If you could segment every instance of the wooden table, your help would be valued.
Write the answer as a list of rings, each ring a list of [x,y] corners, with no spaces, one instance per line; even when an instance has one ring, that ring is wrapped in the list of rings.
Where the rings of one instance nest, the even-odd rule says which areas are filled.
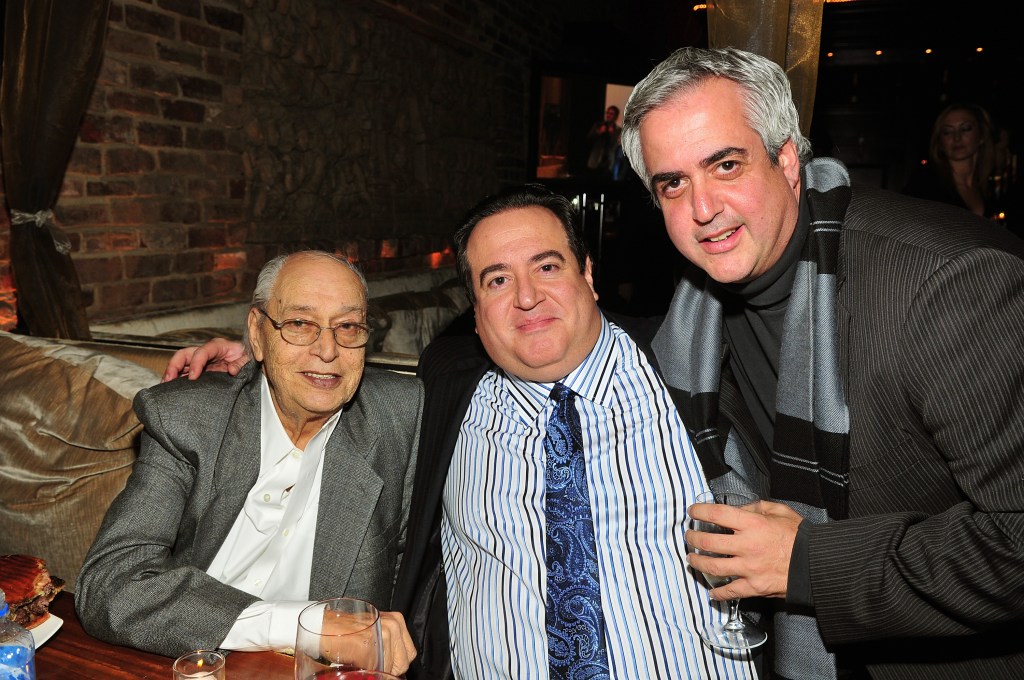
[[[51,605],[50,611],[64,621],[62,627],[36,651],[36,680],[169,680],[172,676],[171,667],[173,662],[171,658],[105,643],[85,633],[75,614],[73,596],[69,593],[60,593]],[[289,656],[272,652],[234,652],[227,656],[227,680],[293,680],[293,659]]]

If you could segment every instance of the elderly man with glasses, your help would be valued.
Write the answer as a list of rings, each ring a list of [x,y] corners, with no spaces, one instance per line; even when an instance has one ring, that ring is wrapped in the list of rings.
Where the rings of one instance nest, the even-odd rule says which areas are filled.
[[[83,567],[75,600],[79,617],[88,633],[108,641],[173,656],[192,649],[286,650],[294,645],[298,612],[312,601],[338,596],[359,597],[387,610],[403,551],[423,398],[421,384],[414,378],[364,367],[368,335],[366,281],[352,265],[327,253],[307,251],[273,259],[261,270],[247,319],[244,343],[253,359],[237,376],[210,372],[197,381],[177,380],[140,391],[133,404],[143,427],[141,451],[124,490],[111,505]],[[403,674],[416,653],[400,613],[384,613],[385,668],[394,674]]]

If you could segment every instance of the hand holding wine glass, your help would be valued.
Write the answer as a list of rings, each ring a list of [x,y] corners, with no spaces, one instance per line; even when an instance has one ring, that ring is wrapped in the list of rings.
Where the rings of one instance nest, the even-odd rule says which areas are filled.
[[[380,613],[373,605],[362,600],[341,597],[321,601],[308,606],[300,613],[295,650],[295,680],[306,680],[337,677],[340,672],[360,670],[384,671],[383,646]]]
[[[767,634],[742,619],[739,609],[739,598],[728,600],[729,615],[725,624],[708,624],[701,629],[700,635],[709,645],[729,649],[749,649],[763,644],[767,638]],[[723,504],[741,508],[758,503],[758,497],[751,493],[724,491],[702,493],[696,498],[697,503]],[[694,530],[713,534],[733,534],[732,530],[709,521],[694,518],[693,523]],[[728,584],[736,575],[723,575],[707,572],[702,572],[711,587],[715,588]],[[728,555],[698,549],[694,549],[697,553],[711,557],[728,558]]]

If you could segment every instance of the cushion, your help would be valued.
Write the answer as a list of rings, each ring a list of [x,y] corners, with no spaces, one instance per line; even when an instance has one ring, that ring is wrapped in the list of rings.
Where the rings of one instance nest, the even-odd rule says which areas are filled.
[[[55,341],[0,332],[0,392],[5,396],[0,405],[0,527],[0,553],[28,553],[45,559],[52,574],[65,580],[68,591],[74,591],[81,564],[109,504],[124,485],[136,456],[141,425],[132,411],[132,399],[138,390],[159,382],[159,375],[132,363],[95,350]]]
[[[415,355],[419,355],[428,343],[453,321],[461,313],[460,304],[440,288],[436,290],[405,292],[374,298],[370,302],[370,315],[376,318],[386,317],[389,321],[389,326],[380,347],[373,347],[378,351]]]

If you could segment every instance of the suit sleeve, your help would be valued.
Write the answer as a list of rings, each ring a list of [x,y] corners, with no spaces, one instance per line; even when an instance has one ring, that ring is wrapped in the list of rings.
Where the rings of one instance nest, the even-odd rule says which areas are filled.
[[[136,409],[144,425],[140,454],[125,487],[111,505],[83,565],[76,598],[76,610],[86,632],[107,641],[174,657],[188,650],[218,647],[241,612],[258,598],[221,583],[188,562],[188,537],[178,535],[200,474],[211,474],[212,462],[176,449],[165,431],[162,415],[146,390],[136,398]]]
[[[916,437],[937,451],[958,497],[940,512],[931,511],[908,482],[904,489],[908,506],[921,505],[921,510],[867,516],[808,527],[812,588],[818,619],[825,640],[830,644],[913,636],[957,636],[991,630],[1024,620],[1024,438],[1024,263],[1018,256],[993,249],[975,248],[945,262],[919,288],[901,334],[900,363],[905,369],[899,380],[920,422],[905,425],[907,431],[887,433],[894,442],[905,441],[899,452],[907,469],[893,471],[886,483],[900,485],[897,475],[923,475],[927,457],[912,444]]]

